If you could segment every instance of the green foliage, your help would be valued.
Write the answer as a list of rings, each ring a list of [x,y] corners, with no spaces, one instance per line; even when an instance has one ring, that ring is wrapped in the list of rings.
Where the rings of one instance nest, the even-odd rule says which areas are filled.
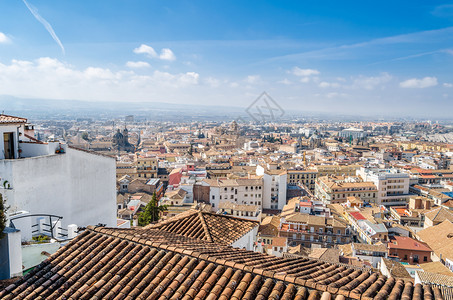
[[[8,181],[6,179],[3,183],[3,188],[7,189],[11,189],[9,188],[11,187]]]
[[[141,226],[145,226],[153,222],[157,222],[160,218],[162,212],[167,210],[167,207],[164,205],[158,205],[157,197],[155,192],[154,191],[151,201],[146,205],[144,211],[138,215],[138,225]]]
[[[49,241],[50,239],[51,238],[45,235],[40,235],[38,236],[32,237],[32,240],[38,243],[45,243]]]
[[[7,212],[8,208],[6,205],[6,200],[4,199],[3,198],[2,194],[0,194],[0,239],[2,239],[5,235],[3,232],[6,226],[7,220]]]
[[[86,140],[87,142],[89,138],[88,132],[83,132],[82,135],[82,139]]]

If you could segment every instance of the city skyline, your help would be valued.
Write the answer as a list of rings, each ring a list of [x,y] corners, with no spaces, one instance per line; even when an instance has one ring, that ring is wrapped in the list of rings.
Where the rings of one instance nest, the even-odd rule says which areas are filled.
[[[368,4],[325,2],[321,4],[286,2],[214,3],[177,1],[168,6],[145,1],[74,2],[44,2],[30,1],[0,2],[0,8],[4,16],[0,21],[0,94],[28,98],[61,99],[100,101],[162,102],[188,104],[246,107],[265,90],[286,110],[330,112],[358,114],[395,114],[433,117],[447,117],[452,105],[453,77],[450,71],[453,61],[453,4],[447,1],[382,3],[377,6]]]

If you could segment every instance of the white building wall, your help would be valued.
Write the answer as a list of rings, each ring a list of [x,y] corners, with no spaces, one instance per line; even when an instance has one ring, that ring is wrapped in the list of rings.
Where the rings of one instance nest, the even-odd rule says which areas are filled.
[[[279,184],[278,191],[278,209],[280,210],[284,209],[283,208],[286,204],[287,183],[287,175],[286,173],[284,174],[278,175],[277,179]]]
[[[255,238],[258,232],[258,227],[260,226],[255,227],[240,238],[234,242],[232,243],[232,247],[249,250],[253,251],[254,249],[253,245],[254,245]]]
[[[11,184],[11,190],[4,190],[10,214],[20,210],[25,210],[33,214],[53,214],[63,217],[62,227],[66,229],[69,224],[76,224],[80,226],[94,225],[101,223],[109,226],[116,227],[116,168],[114,158],[106,157],[68,148],[65,154],[58,154],[11,160],[0,160],[0,177],[7,179]]]
[[[213,211],[217,211],[219,208],[220,195],[220,191],[219,187],[211,187],[210,190],[210,201],[212,208]]]
[[[263,208],[266,209],[271,209],[271,187],[272,179],[270,175],[266,174],[264,174],[263,177]]]
[[[10,263],[10,273],[11,277],[20,276],[22,276],[22,263],[21,240],[21,236],[20,231],[16,230],[18,231],[11,231],[7,234],[8,242],[8,247]]]
[[[5,158],[4,145],[3,133],[10,132],[14,133],[13,134],[14,146],[14,154],[16,158],[19,157],[19,150],[17,146],[18,136],[19,132],[23,134],[23,127],[18,125],[4,125],[0,126],[0,159],[4,159]]]

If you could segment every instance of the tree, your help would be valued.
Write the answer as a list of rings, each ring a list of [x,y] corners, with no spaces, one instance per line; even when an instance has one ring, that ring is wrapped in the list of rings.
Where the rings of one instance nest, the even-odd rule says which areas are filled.
[[[138,225],[141,226],[145,226],[153,222],[157,222],[160,218],[162,212],[167,210],[167,207],[164,205],[158,205],[157,197],[155,192],[154,191],[151,201],[146,205],[144,211],[138,215]]]
[[[6,226],[7,220],[6,213],[8,209],[8,208],[6,205],[6,200],[3,199],[2,194],[0,194],[0,241],[5,235],[3,232]]]
[[[86,140],[87,142],[89,138],[89,136],[87,132],[83,132],[82,135],[82,139]]]

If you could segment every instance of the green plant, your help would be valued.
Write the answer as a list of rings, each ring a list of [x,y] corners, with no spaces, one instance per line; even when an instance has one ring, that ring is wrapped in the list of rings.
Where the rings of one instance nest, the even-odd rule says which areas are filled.
[[[155,192],[154,191],[151,201],[146,205],[144,211],[138,215],[138,225],[141,226],[145,226],[153,222],[157,222],[160,218],[161,217],[161,213],[167,210],[167,207],[164,205],[158,205],[157,197]]]
[[[7,211],[9,207],[6,206],[6,200],[4,199],[3,198],[2,194],[0,194],[0,239],[1,239],[5,236],[4,232],[3,232],[6,226],[7,220]]]
[[[32,237],[32,240],[38,243],[45,243],[50,240],[50,237],[49,237],[45,235],[40,235],[38,236]]]

